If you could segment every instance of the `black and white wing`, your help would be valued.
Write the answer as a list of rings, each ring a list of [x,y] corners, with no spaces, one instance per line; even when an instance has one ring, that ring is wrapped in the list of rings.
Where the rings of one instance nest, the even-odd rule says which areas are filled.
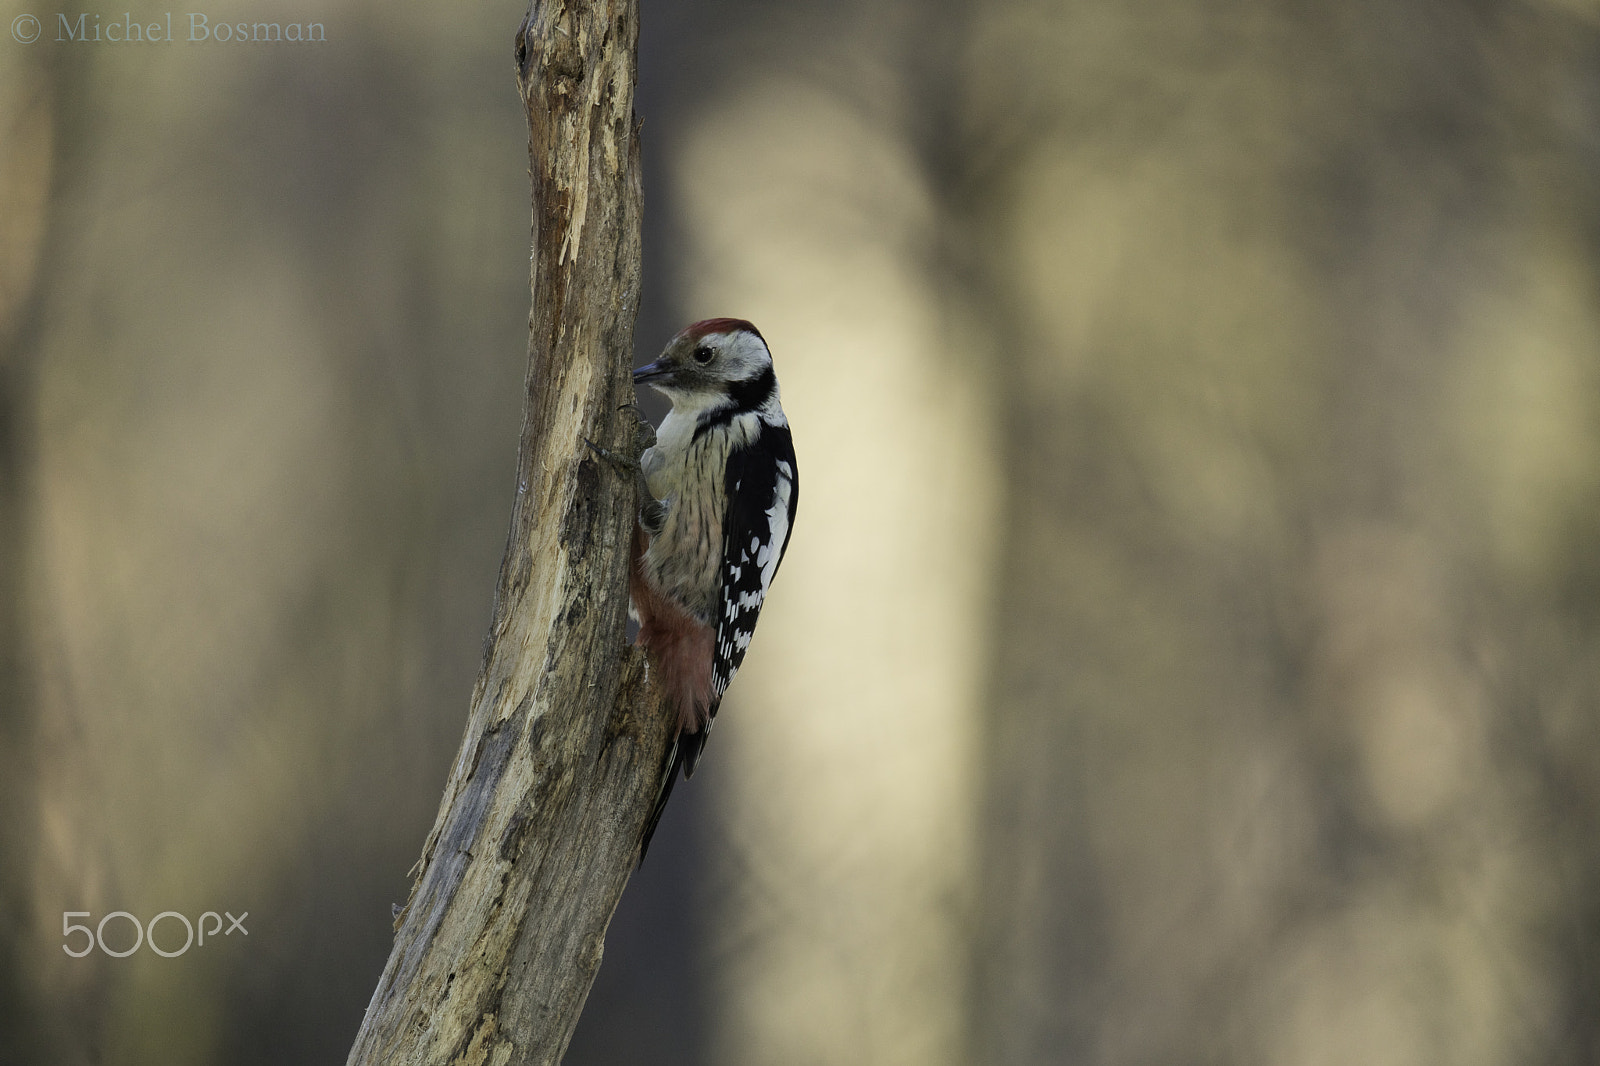
[[[762,605],[784,555],[791,534],[798,500],[798,475],[789,427],[761,422],[760,433],[750,446],[731,453],[725,472],[726,513],[724,517],[721,593],[713,653],[712,682],[712,715],[740,667],[752,638]],[[692,772],[693,760],[685,768]]]

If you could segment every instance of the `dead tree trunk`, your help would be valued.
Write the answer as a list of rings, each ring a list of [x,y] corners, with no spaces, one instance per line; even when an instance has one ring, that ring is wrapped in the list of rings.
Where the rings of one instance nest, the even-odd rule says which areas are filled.
[[[633,116],[637,30],[635,0],[536,0],[515,41],[518,76],[529,122],[533,215],[529,360],[516,498],[489,640],[463,739],[391,953],[348,1060],[348,1064],[554,1064],[562,1057],[600,962],[604,932],[632,868],[638,838],[662,770],[671,718],[645,685],[643,653],[624,645],[629,539],[637,504],[634,482],[588,452],[583,437],[626,451],[633,442],[631,343],[639,293],[641,191],[638,136]]]

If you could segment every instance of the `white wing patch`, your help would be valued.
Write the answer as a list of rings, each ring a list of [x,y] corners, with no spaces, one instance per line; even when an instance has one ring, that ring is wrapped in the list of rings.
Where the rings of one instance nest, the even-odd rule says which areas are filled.
[[[787,463],[779,462],[780,475],[773,503],[766,512],[769,526],[769,534],[757,553],[756,564],[761,570],[761,589],[755,604],[761,604],[778,568],[781,550],[788,536],[792,474]]]

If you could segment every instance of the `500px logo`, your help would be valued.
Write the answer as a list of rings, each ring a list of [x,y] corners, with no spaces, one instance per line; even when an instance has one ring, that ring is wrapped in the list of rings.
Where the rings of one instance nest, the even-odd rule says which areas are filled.
[[[91,918],[91,912],[63,912],[63,939],[68,940],[76,933],[83,934],[85,941],[80,951],[64,941],[62,948],[67,955],[78,958],[88,955],[98,946],[104,954],[117,958],[130,956],[146,943],[158,955],[168,958],[184,955],[195,942],[195,925],[181,913],[171,911],[161,912],[144,925],[128,911],[113,911],[103,916],[92,931],[89,926],[73,923],[72,918]],[[107,946],[104,935],[107,923],[117,918],[124,919],[133,926],[134,939],[131,947],[119,950]],[[156,928],[165,918],[181,923],[187,934],[181,947],[174,950],[164,950],[155,940]],[[200,915],[198,945],[204,947],[208,934],[214,939],[222,927],[222,915],[208,911]],[[222,936],[230,935],[236,930],[248,937],[248,932],[243,923],[249,912],[244,912],[236,918],[229,912],[223,911],[230,924]],[[206,927],[207,918],[215,923],[209,931]]]
[[[166,12],[160,20],[145,22],[133,20],[129,11],[120,18],[103,19],[101,15],[81,12],[74,15],[60,13],[44,19],[30,13],[15,16],[11,24],[12,37],[19,43],[32,44],[45,35],[47,25],[55,31],[52,39],[57,42],[133,44],[208,43],[314,43],[327,41],[325,24],[320,22],[292,23],[268,22],[212,22],[205,13],[193,12],[180,15],[176,24],[172,12]]]

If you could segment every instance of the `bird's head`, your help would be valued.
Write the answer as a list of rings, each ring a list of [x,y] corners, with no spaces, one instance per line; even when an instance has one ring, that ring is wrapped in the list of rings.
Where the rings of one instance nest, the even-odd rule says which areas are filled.
[[[718,318],[699,321],[680,331],[668,344],[659,359],[632,372],[635,384],[647,384],[672,400],[674,406],[698,412],[733,406],[738,411],[759,410],[778,397],[771,355],[762,336],[752,324],[742,319]]]

